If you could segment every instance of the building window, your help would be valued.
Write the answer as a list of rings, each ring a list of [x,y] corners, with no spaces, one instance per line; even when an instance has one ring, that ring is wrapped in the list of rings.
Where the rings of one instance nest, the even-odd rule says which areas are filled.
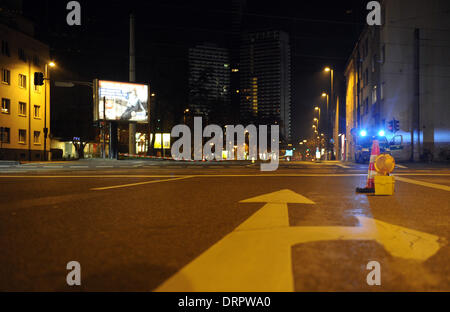
[[[27,61],[26,54],[25,55],[25,50],[23,48],[19,48],[18,51],[18,53],[19,59],[25,62]]]
[[[10,114],[10,99],[4,98],[2,98],[1,112],[5,114]]]
[[[34,131],[33,139],[33,143],[35,144],[39,144],[41,143],[40,140],[40,131]]]
[[[2,127],[0,127],[0,142],[5,143],[10,143],[10,128]]]
[[[33,58],[33,64],[38,67],[40,66],[40,60],[38,56],[36,55],[34,55]]]
[[[34,118],[40,118],[40,106],[36,105],[34,105]]]
[[[10,55],[9,45],[7,41],[3,40],[2,41],[2,55],[4,55],[9,57]]]
[[[9,85],[10,83],[10,71],[6,69],[2,69],[2,75],[1,79],[2,83],[7,84]]]
[[[26,103],[22,102],[19,102],[19,115],[22,116],[26,116]]]
[[[372,72],[375,72],[376,71],[377,55],[378,54],[374,54],[372,60]]]
[[[368,55],[368,40],[367,38],[364,42],[363,47],[363,58],[366,58]]]
[[[19,143],[24,144],[26,143],[26,130],[22,129],[19,129]]]
[[[377,101],[377,86],[375,85],[372,90],[372,103],[376,103]]]
[[[19,87],[24,88],[26,88],[27,84],[27,77],[25,75],[19,74]]]

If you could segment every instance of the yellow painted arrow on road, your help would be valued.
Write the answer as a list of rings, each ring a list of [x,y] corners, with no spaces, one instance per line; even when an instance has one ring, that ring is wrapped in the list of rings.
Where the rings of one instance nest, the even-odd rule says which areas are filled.
[[[288,208],[287,203],[306,204],[315,204],[311,200],[290,190],[282,190],[277,192],[248,199],[240,202],[245,203],[265,202],[264,206],[229,234],[187,265],[157,288],[156,291],[178,291],[182,292],[197,291],[254,292],[263,292],[294,291],[294,286],[292,273],[291,252],[291,247],[296,244],[319,241],[336,240],[374,240],[381,244],[392,256],[423,261],[435,254],[440,249],[439,237],[361,216],[357,217],[360,225],[356,227],[323,226],[289,227]]]

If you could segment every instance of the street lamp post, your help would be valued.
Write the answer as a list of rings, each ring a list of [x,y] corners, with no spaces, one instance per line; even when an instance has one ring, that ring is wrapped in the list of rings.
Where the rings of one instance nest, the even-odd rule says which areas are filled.
[[[326,122],[327,126],[325,130],[326,130],[326,133],[327,137],[330,137],[330,130],[329,126],[330,122],[329,105],[333,107],[334,103],[334,70],[330,67],[325,67],[324,71],[328,73],[329,71],[330,73],[330,91],[331,103],[329,103],[329,99],[327,95],[327,103]],[[328,150],[328,141],[326,145],[326,146]],[[327,150],[327,154],[328,156],[328,152]]]
[[[44,90],[44,139],[44,161],[48,161],[47,148],[47,139],[48,135],[47,120],[47,81],[50,81],[50,72],[49,67],[54,67],[56,66],[54,62],[50,60],[50,62],[45,64],[45,69]]]
[[[320,121],[321,111],[320,107],[315,107],[315,111],[319,112],[318,113],[318,118]]]
[[[186,124],[186,114],[189,113],[190,110],[189,109],[185,109],[184,112],[183,116],[184,120],[184,124]]]

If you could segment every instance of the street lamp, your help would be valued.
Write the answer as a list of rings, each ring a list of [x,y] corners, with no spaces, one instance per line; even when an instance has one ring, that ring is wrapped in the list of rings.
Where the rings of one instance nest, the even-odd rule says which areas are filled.
[[[186,114],[189,113],[190,109],[189,111],[189,108],[188,108],[184,110],[183,119],[184,117],[184,124],[186,124]]]
[[[47,120],[47,85],[46,81],[51,79],[50,78],[50,72],[49,67],[53,68],[54,67],[56,66],[55,62],[51,61],[45,64],[45,69],[44,90],[44,139],[44,161],[46,161],[48,157],[47,156],[47,139],[48,135]]]

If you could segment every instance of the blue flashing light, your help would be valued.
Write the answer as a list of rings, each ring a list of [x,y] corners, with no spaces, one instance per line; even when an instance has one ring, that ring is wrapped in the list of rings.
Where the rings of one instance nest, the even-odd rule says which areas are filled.
[[[380,130],[378,133],[378,136],[382,137],[385,136],[385,131],[384,130]]]
[[[360,136],[364,137],[367,136],[367,131],[366,130],[362,130],[361,132],[360,130]]]

